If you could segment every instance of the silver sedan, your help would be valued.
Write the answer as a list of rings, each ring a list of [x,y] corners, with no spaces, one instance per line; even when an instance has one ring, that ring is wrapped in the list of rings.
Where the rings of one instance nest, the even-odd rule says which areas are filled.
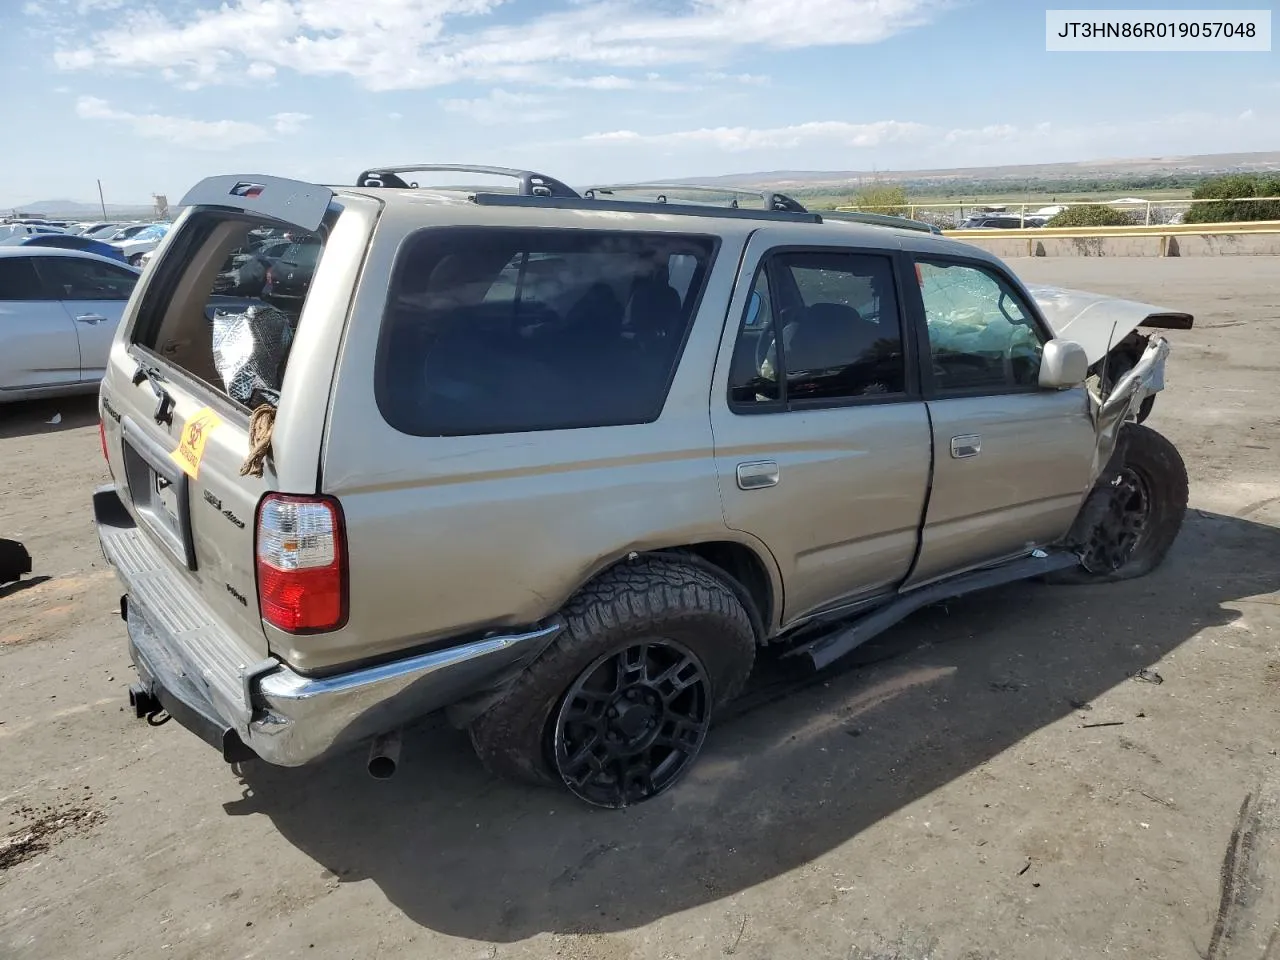
[[[79,251],[31,247],[0,247],[0,403],[49,396],[96,392],[105,369],[111,341],[141,271],[107,258]]]

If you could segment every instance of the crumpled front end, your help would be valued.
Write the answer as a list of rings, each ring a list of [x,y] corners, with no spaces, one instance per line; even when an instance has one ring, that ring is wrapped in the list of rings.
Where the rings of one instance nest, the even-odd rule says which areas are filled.
[[[1099,477],[1114,453],[1122,424],[1130,420],[1136,420],[1140,409],[1145,401],[1164,388],[1165,365],[1170,352],[1169,342],[1164,337],[1152,336],[1138,361],[1104,394],[1102,382],[1091,382],[1088,386],[1091,414],[1094,421],[1097,440],[1092,473],[1095,479]]]

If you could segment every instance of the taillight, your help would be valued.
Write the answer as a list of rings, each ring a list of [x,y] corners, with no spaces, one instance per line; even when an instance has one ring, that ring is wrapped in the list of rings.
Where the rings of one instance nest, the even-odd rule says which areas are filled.
[[[99,426],[100,438],[102,453],[105,461],[106,459],[109,463],[109,459],[105,434],[105,423],[100,418]]]
[[[326,498],[269,494],[263,499],[258,512],[256,536],[256,556],[260,614],[266,622],[288,633],[304,633],[334,630],[345,624],[347,614],[345,536],[341,511],[336,501]]]

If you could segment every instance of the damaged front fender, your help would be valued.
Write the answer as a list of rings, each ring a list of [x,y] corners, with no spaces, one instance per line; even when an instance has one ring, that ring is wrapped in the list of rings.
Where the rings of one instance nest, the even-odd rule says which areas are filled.
[[[1164,388],[1164,370],[1171,346],[1163,337],[1153,336],[1136,364],[1116,382],[1113,388],[1106,394],[1101,393],[1101,383],[1089,386],[1090,408],[1095,427],[1096,439],[1092,476],[1097,480],[1114,453],[1121,426],[1127,421],[1136,417],[1144,401]]]

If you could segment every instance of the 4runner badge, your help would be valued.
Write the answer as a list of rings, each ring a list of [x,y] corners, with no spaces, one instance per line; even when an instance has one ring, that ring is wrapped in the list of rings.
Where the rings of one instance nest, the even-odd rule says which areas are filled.
[[[220,418],[209,406],[199,410],[184,424],[177,449],[170,454],[171,459],[192,479],[197,478],[208,437],[223,423]]]

